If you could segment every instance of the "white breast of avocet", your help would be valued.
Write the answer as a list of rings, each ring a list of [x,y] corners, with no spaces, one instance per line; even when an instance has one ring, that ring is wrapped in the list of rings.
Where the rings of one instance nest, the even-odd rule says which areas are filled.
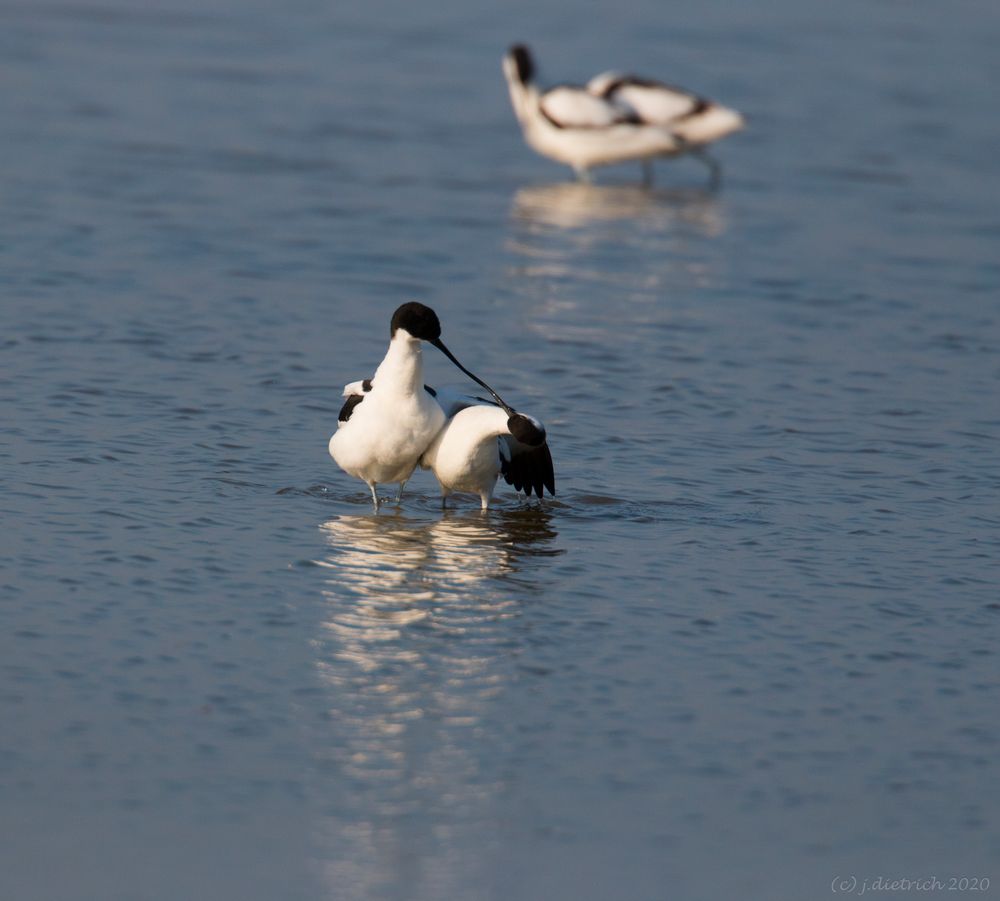
[[[341,468],[372,486],[384,483],[405,483],[413,472],[421,455],[445,423],[445,415],[439,404],[424,388],[421,342],[401,327],[394,333],[387,353],[371,381],[371,388],[340,423],[329,443],[330,454]]]

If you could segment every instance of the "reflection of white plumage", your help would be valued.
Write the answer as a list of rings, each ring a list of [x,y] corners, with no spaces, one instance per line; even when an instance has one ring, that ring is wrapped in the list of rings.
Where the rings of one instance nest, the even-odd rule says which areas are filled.
[[[433,470],[442,489],[442,507],[452,492],[471,492],[480,496],[482,509],[488,509],[499,474],[503,475],[508,484],[530,496],[533,490],[541,499],[544,487],[554,496],[554,471],[544,427],[534,418],[497,405],[485,399],[439,390],[437,396],[449,419],[421,458],[420,465]]]
[[[592,167],[633,160],[643,160],[647,179],[651,176],[647,161],[658,156],[673,156],[685,153],[702,155],[704,146],[743,127],[743,118],[739,113],[684,90],[658,82],[607,72],[593,78],[586,87],[558,86],[542,92],[535,82],[535,65],[528,48],[517,44],[504,56],[503,67],[513,107],[527,143],[539,153],[571,166],[583,178]]]
[[[598,185],[581,182],[560,182],[551,184],[525,186],[515,193],[512,205],[512,215],[519,222],[563,229],[585,229],[596,224],[624,220],[643,223],[649,227],[641,233],[648,237],[679,227],[710,236],[721,234],[726,227],[717,201],[709,191],[693,188],[656,191],[637,185]],[[586,230],[578,236],[581,249],[590,248],[590,241],[603,239],[601,234]]]

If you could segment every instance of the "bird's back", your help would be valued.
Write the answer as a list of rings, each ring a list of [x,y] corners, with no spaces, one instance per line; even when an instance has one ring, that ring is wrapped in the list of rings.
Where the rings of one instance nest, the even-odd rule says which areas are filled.
[[[475,405],[463,408],[452,416],[421,458],[421,466],[433,470],[441,485],[451,491],[466,491],[479,492],[493,486],[500,471],[500,455],[498,437],[506,428],[507,414],[497,406]]]

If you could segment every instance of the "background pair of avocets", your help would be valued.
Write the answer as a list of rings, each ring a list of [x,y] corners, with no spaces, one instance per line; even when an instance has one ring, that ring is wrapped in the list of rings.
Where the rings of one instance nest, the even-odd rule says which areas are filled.
[[[651,159],[691,153],[709,165],[714,180],[718,175],[717,163],[704,153],[707,145],[743,127],[744,119],[738,112],[688,91],[653,80],[608,71],[594,77],[584,86],[558,85],[543,91],[536,82],[536,67],[531,54],[525,45],[513,45],[502,62],[512,104],[527,144],[539,153],[571,166],[581,179],[588,179],[591,168],[634,160],[642,163],[645,182],[652,180]]]
[[[488,508],[499,474],[517,490],[543,497],[543,487],[554,495],[554,472],[544,427],[535,419],[512,409],[492,388],[462,365],[441,341],[441,325],[434,311],[421,303],[411,302],[398,307],[391,320],[391,338],[388,351],[372,378],[348,384],[344,389],[345,402],[339,414],[338,429],[329,442],[329,453],[343,470],[369,484],[376,511],[381,503],[376,492],[378,484],[399,484],[397,501],[417,465],[433,470],[442,490],[442,507],[451,492],[469,492],[479,494],[483,510]],[[423,376],[422,341],[437,347],[463,372],[488,391],[493,400],[425,386]]]

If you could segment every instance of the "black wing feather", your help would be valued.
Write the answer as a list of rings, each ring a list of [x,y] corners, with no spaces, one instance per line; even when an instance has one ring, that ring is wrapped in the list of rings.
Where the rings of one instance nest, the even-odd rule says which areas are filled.
[[[523,491],[529,496],[534,492],[539,498],[543,498],[543,488],[547,488],[551,495],[555,495],[554,469],[550,451],[546,442],[534,448],[518,443],[515,448],[508,439],[510,454],[509,460],[505,455],[501,454],[501,472],[506,482],[519,491]]]
[[[356,406],[364,400],[364,395],[349,395],[345,401],[339,413],[338,422],[347,422],[350,418]]]

